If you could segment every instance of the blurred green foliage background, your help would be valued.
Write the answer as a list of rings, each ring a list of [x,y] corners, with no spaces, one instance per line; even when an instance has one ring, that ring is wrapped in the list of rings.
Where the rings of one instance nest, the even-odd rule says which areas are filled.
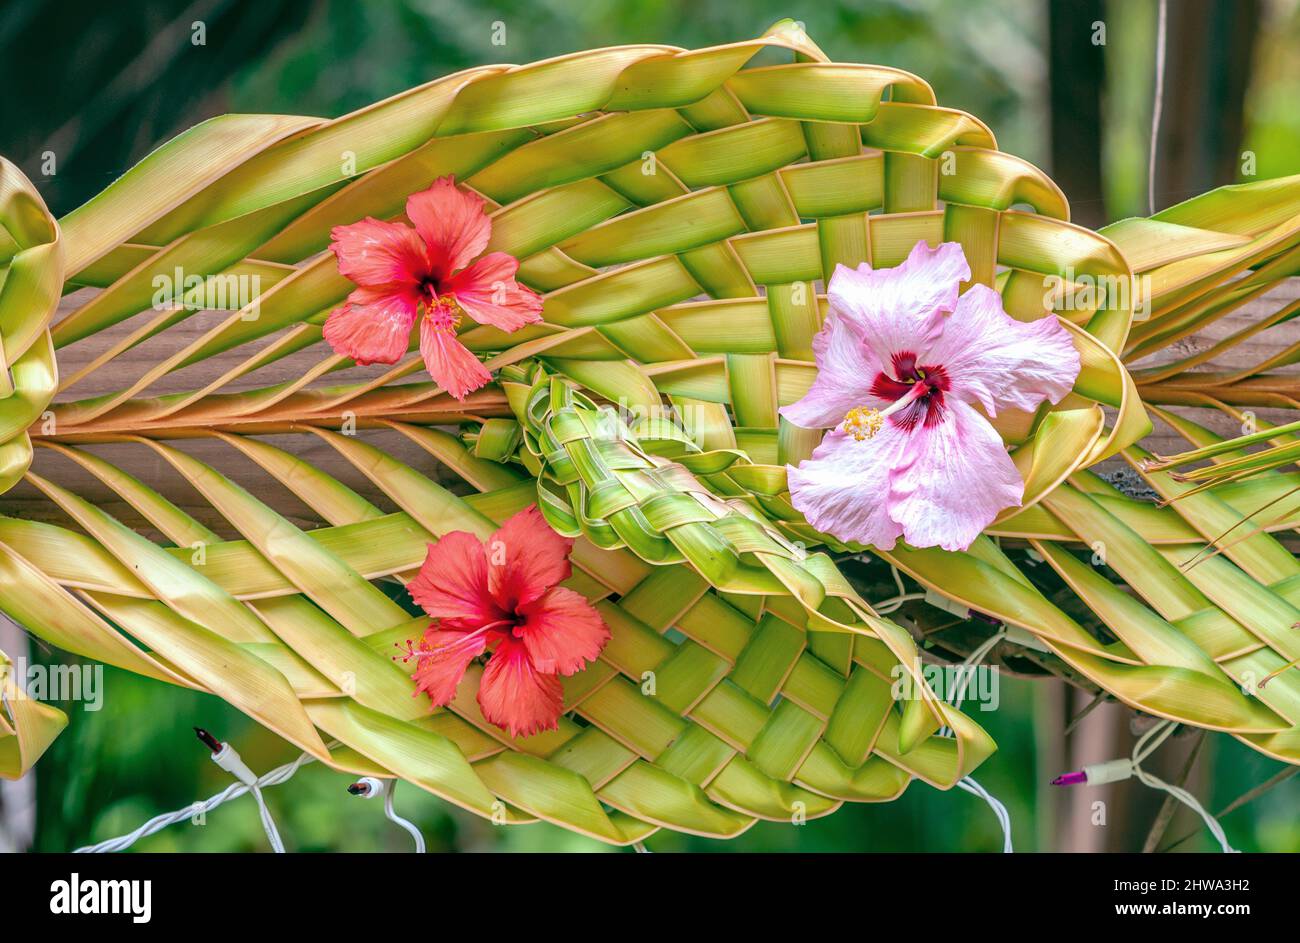
[[[833,59],[894,65],[919,74],[935,87],[940,103],[973,112],[991,125],[1002,146],[1057,174],[1082,221],[1095,223],[1145,212],[1155,0],[654,0],[432,0],[207,2],[179,12],[177,4],[72,2],[57,5],[11,0],[0,13],[0,84],[31,89],[0,129],[0,151],[20,162],[59,214],[78,205],[163,139],[205,117],[229,111],[338,115],[460,68],[491,62],[525,62],[596,46],[644,42],[696,47],[753,37],[785,15],[797,19]],[[207,759],[191,728],[200,724],[233,743],[259,773],[293,758],[292,749],[219,701],[107,668],[102,711],[68,705],[71,723],[37,767],[36,850],[60,851],[129,831],[148,818],[220,791],[230,779]],[[1190,127],[1172,103],[1171,154],[1216,154],[1157,192],[1161,206],[1241,175],[1244,151],[1254,152],[1259,177],[1300,172],[1300,5],[1294,0],[1223,0],[1250,8],[1245,53],[1218,55],[1204,66],[1204,89],[1237,88],[1238,128],[1204,107]],[[830,817],[801,825],[760,823],[731,844],[662,832],[647,842],[656,851],[993,851],[1001,846],[993,813],[976,796],[914,784],[899,801],[879,806],[846,806]],[[1003,678],[999,710],[976,714],[1001,747],[976,777],[1009,807],[1019,850],[1074,847],[1063,835],[1078,826],[1078,808],[1066,809],[1045,785],[1063,728],[1059,682]],[[344,789],[351,779],[313,764],[266,795],[287,843],[294,850],[410,850],[410,838],[383,819],[381,804],[351,798]],[[548,825],[499,828],[406,785],[398,791],[397,808],[420,825],[433,850],[600,850],[605,847]],[[266,849],[253,801],[245,796],[209,814],[205,825],[177,825],[136,845],[140,850],[231,851]],[[1229,838],[1242,850],[1300,851],[1296,778],[1224,818]],[[1210,809],[1219,809],[1281,768],[1225,736],[1214,736],[1191,783]],[[1062,84],[1076,67],[1105,73],[1095,89],[1100,122],[1080,121],[1090,108],[1060,107]],[[1115,818],[1098,828],[1115,832],[1094,846],[1140,849],[1147,824]],[[1194,833],[1180,851],[1213,847],[1197,820],[1180,812],[1166,838]],[[1231,12],[1217,0],[1183,0],[1203,25]],[[41,155],[51,147],[61,160],[58,176],[38,177]],[[1087,193],[1088,149],[1099,160],[1099,193]],[[1189,64],[1197,53],[1171,42],[1171,68]],[[207,46],[189,44],[192,19],[207,22]],[[1098,48],[1088,27],[1097,15],[1107,24],[1107,42]],[[1169,89],[1174,98],[1203,94],[1180,78]],[[36,659],[67,660],[36,642]],[[504,24],[505,45],[493,45],[495,23]],[[1062,165],[1077,152],[1082,170]],[[98,26],[69,31],[74,20]],[[1205,40],[1216,49],[1226,32]]]

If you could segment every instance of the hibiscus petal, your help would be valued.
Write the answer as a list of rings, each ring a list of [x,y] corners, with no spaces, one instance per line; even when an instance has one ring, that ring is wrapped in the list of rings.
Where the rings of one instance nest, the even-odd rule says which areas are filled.
[[[1000,294],[985,285],[974,285],[963,295],[944,325],[942,334],[930,351],[931,362],[942,364],[951,380],[950,395],[981,404],[991,417],[1004,409],[1032,411],[1045,399],[1055,404],[1071,390],[1080,370],[1080,358],[1069,333],[1053,315],[1030,322],[1017,321],[1004,312]]]
[[[488,563],[482,543],[470,533],[463,531],[452,531],[430,546],[417,575],[407,586],[412,599],[431,616],[440,620],[443,627],[471,630],[502,619],[506,616],[493,600],[488,587]]]
[[[394,363],[409,349],[411,329],[418,314],[418,300],[401,284],[391,284],[379,287],[360,287],[349,295],[348,302],[330,314],[323,327],[323,336],[336,354],[353,358],[359,366],[374,363]]]
[[[850,409],[860,406],[881,407],[886,404],[871,392],[873,381],[881,371],[881,364],[871,349],[864,344],[860,328],[853,322],[832,310],[812,343],[818,373],[804,398],[781,409],[781,416],[804,428],[832,428],[841,422]]]
[[[839,430],[829,432],[810,458],[796,467],[787,469],[792,504],[814,528],[846,542],[876,546],[885,550],[892,549],[903,530],[889,515],[887,505],[891,472],[906,461],[909,433],[888,421],[874,437],[860,441]]]
[[[491,234],[491,221],[484,211],[484,199],[476,194],[458,189],[452,176],[438,178],[427,190],[410,195],[407,200],[406,213],[427,248],[427,259],[432,276],[440,281],[461,268],[484,251]]]
[[[477,699],[487,721],[507,730],[512,737],[529,736],[542,730],[555,729],[563,709],[563,690],[558,675],[541,673],[532,663],[522,642],[511,639],[501,641],[483,672]]]
[[[881,363],[889,365],[894,354],[907,352],[922,360],[942,328],[942,317],[956,307],[960,283],[970,278],[970,271],[960,243],[944,243],[933,249],[922,241],[914,246],[906,260],[897,267],[877,270],[864,263],[855,270],[838,265],[828,285],[828,298],[832,309],[855,323]]]
[[[517,284],[514,276],[518,268],[518,260],[504,252],[494,252],[484,256],[447,281],[443,287],[445,292],[453,295],[460,306],[477,322],[494,326],[507,333],[515,331],[527,324],[541,322],[542,299],[536,293]]]
[[[536,600],[520,608],[521,621],[519,635],[535,667],[542,672],[570,675],[583,669],[588,662],[595,661],[610,638],[610,633],[601,616],[580,593],[561,587],[554,587]]]
[[[379,287],[393,283],[418,284],[429,272],[424,246],[417,232],[404,224],[387,222],[368,217],[355,223],[332,228],[330,248],[337,258],[339,273],[359,285]]]
[[[569,557],[574,541],[559,534],[548,524],[535,503],[515,514],[504,523],[488,542],[487,553],[490,564],[487,578],[490,591],[500,607],[508,611],[514,611],[540,598],[547,590],[568,578],[572,572]]]
[[[434,706],[445,706],[454,698],[458,685],[471,661],[485,650],[487,644],[486,633],[475,632],[442,631],[431,628],[424,633],[422,649],[434,653],[420,656],[413,676],[417,689],[427,694]]]
[[[421,323],[420,338],[420,350],[430,375],[439,386],[458,400],[463,400],[467,394],[491,382],[491,374],[475,355],[471,352],[449,331],[435,328],[427,318]]]
[[[989,422],[968,404],[956,398],[947,399],[942,421],[932,426],[917,426],[908,448],[911,461],[893,476],[889,497],[889,515],[903,527],[906,542],[916,547],[939,546],[948,551],[965,550],[1004,508],[1021,505],[1024,484],[1001,439]]]

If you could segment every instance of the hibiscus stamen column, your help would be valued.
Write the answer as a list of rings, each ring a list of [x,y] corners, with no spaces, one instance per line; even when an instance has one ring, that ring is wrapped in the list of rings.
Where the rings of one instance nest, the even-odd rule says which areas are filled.
[[[848,410],[842,428],[858,442],[874,437],[881,429],[887,417],[898,412],[929,393],[930,387],[924,380],[914,384],[909,392],[885,409],[858,406]]]

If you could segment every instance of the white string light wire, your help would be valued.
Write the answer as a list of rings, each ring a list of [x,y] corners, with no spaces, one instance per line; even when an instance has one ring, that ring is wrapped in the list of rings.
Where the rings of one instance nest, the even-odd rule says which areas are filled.
[[[266,804],[259,786],[255,784],[249,786],[259,809],[259,816],[273,852],[279,854],[285,854],[285,848],[274,821]]]
[[[1133,776],[1145,785],[1165,792],[1186,805],[1198,814],[1225,853],[1233,853],[1237,851],[1228,841],[1221,825],[1200,803],[1191,793],[1181,787],[1166,782],[1142,769],[1140,763],[1168,738],[1177,726],[1172,720],[1165,720],[1150,729],[1135,745],[1130,762]]]
[[[899,609],[904,604],[909,601],[924,599],[928,595],[924,592],[908,593],[904,585],[897,567],[890,565],[891,573],[898,591],[896,595],[873,604],[874,611],[879,615],[887,615]]]
[[[305,752],[293,761],[275,769],[261,777],[255,777],[229,744],[218,744],[222,748],[211,756],[220,766],[235,775],[238,781],[204,802],[157,816],[130,833],[89,846],[78,848],[75,853],[100,853],[123,851],[140,839],[170,826],[206,813],[229,801],[251,792],[257,804],[262,825],[274,852],[285,853],[285,848],[262,793],[263,787],[278,785],[292,778],[301,767],[316,758]],[[396,813],[394,806],[396,780],[381,780],[371,777],[365,777],[348,789],[354,795],[368,799],[383,794],[385,817],[413,836],[416,853],[425,853],[426,845],[422,833],[413,823]],[[327,745],[331,749],[339,744],[335,741]]]
[[[1009,854],[1015,852],[1012,844],[1010,815],[1004,804],[985,790],[973,777],[968,776],[957,782],[957,786],[967,792],[982,798],[992,809],[997,818],[1003,834],[1003,853]]]
[[[956,685],[948,701],[954,708],[960,709],[974,671],[993,648],[1006,636],[1007,632],[1004,626],[978,646],[959,667]],[[1013,853],[1010,816],[1004,804],[993,796],[972,777],[967,776],[955,784],[963,790],[981,798],[989,805],[997,818],[1003,834],[1003,853]],[[908,601],[928,599],[929,594],[925,592],[908,593],[897,567],[891,565],[891,572],[897,591],[896,595],[873,604],[872,608],[879,615],[886,615],[896,611]],[[955,733],[945,725],[937,734],[942,737],[952,737]]]
[[[273,770],[249,784],[237,781],[205,801],[168,813],[162,814],[151,819],[132,832],[92,845],[76,849],[74,853],[101,853],[123,851],[140,839],[156,833],[171,825],[179,823],[207,813],[227,802],[252,791],[259,806],[259,812],[273,848],[279,845],[278,851],[283,852],[283,846],[261,796],[261,788],[277,785],[288,780],[304,765],[315,760],[311,755],[304,753],[295,760]],[[272,832],[276,838],[271,839]]]
[[[1165,792],[1197,813],[1225,853],[1237,852],[1230,844],[1220,824],[1191,793],[1181,787],[1166,782],[1142,769],[1141,763],[1155,751],[1177,728],[1176,722],[1166,719],[1152,726],[1136,743],[1130,757],[1084,766],[1081,771],[1064,774],[1053,781],[1053,785],[1100,785],[1135,778],[1144,785]]]
[[[415,843],[415,852],[419,854],[425,853],[426,849],[425,841],[421,832],[413,823],[397,814],[394,809],[394,795],[398,780],[389,780],[385,789],[384,811],[387,818],[395,824],[407,831],[413,838]]]
[[[872,607],[878,615],[888,615],[896,611],[907,602],[917,600],[922,600],[927,597],[927,593],[923,592],[901,594],[882,601]]]
[[[958,710],[964,700],[970,679],[985,657],[1007,634],[1004,626],[983,642],[967,657],[959,668],[957,684],[948,702]],[[1004,804],[990,793],[969,775],[958,781],[957,786],[969,793],[978,796],[988,804],[996,816],[1003,834],[1003,853],[1014,853],[1010,815]],[[945,727],[940,731],[940,736],[954,736],[952,729]]]
[[[955,708],[960,709],[965,697],[967,689],[976,669],[991,650],[1007,635],[1006,628],[1002,628],[997,632],[988,638],[975,649],[971,653],[958,669],[957,683],[948,702]],[[953,732],[946,725],[940,732],[940,736],[954,736]]]
[[[360,798],[372,799],[380,795],[384,795],[384,813],[386,818],[409,833],[414,839],[416,853],[424,853],[426,849],[423,835],[415,825],[395,812],[394,805],[394,796],[397,783],[396,779],[383,780],[367,775],[347,788],[349,793]]]

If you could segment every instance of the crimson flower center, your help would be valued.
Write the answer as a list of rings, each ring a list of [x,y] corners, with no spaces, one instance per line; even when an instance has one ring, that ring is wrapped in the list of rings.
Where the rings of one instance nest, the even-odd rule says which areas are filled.
[[[910,352],[898,352],[892,356],[889,370],[879,372],[870,389],[872,395],[893,403],[907,398],[908,402],[885,417],[897,427],[910,432],[920,424],[928,428],[941,423],[945,410],[945,394],[952,384],[945,367],[938,364],[918,364],[916,355]]]

